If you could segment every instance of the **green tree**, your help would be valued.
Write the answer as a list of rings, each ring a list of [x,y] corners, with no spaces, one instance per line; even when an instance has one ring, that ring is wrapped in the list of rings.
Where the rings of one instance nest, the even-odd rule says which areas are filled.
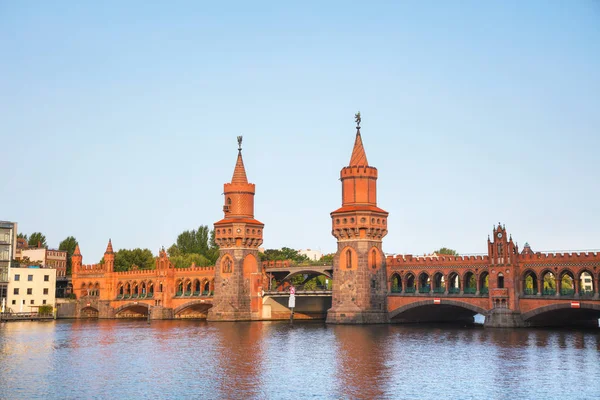
[[[444,247],[434,251],[434,253],[439,254],[446,255],[457,256],[459,253],[456,251],[455,250]]]
[[[125,249],[121,249],[115,253],[114,271],[129,271],[134,265],[141,269],[155,269],[155,258],[149,249],[144,249],[136,248],[131,250]],[[102,258],[101,263],[105,260]]]
[[[260,253],[259,256],[261,259],[261,261],[279,261],[290,260],[297,263],[309,262],[310,260],[306,255],[302,255],[296,250],[287,247],[283,247],[280,249],[267,249],[264,253]]]
[[[201,226],[197,230],[185,231],[178,236],[176,243],[177,247],[183,255],[192,253],[197,254],[206,254],[209,249],[209,236],[210,232],[207,226]]]
[[[207,266],[214,265],[214,262],[212,262],[203,255],[191,253],[192,254],[182,254],[170,257],[171,263],[177,268],[185,268],[190,267],[194,262],[196,266]]]
[[[324,255],[320,258],[319,262],[328,263],[333,263],[333,259],[335,255],[336,254],[333,253]]]
[[[33,232],[35,233],[32,233],[28,240],[28,246],[34,247],[38,247],[38,243],[41,244],[42,249],[47,247],[46,238],[42,233],[38,232]]]
[[[76,239],[72,236],[67,237],[67,238],[60,242],[59,246],[59,250],[67,252],[67,267],[66,271],[67,275],[71,275],[72,267],[72,256],[78,243]]]
[[[28,240],[28,236],[27,234],[19,233],[18,232],[17,238],[21,239],[25,239],[26,241]]]

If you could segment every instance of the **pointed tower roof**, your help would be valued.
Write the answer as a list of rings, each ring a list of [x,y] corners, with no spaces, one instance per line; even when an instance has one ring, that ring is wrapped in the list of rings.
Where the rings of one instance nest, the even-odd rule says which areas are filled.
[[[248,184],[248,182],[243,161],[241,153],[241,148],[238,153],[237,161],[235,167],[231,183],[234,184]]]
[[[245,169],[241,152],[242,148],[242,136],[237,136],[238,144],[238,155],[233,175],[231,183],[234,184],[248,184],[248,182]]]
[[[367,159],[362,140],[360,132],[360,127],[357,127],[357,130],[355,142],[350,161],[349,166],[369,166]]]
[[[80,256],[81,255],[80,248],[78,244],[76,244],[76,247],[73,254],[74,255]]]
[[[109,240],[106,251],[105,250],[105,254],[108,253],[108,254],[113,253],[113,249],[111,241],[111,239],[109,239]]]

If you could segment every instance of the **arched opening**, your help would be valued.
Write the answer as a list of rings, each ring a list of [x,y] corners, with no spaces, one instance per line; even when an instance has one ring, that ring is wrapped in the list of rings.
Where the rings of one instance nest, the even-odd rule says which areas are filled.
[[[232,201],[230,197],[228,197],[227,200],[227,204],[229,207],[232,203]]]
[[[134,282],[133,287],[133,293],[132,298],[137,298],[139,295],[139,287],[137,282]]]
[[[140,287],[140,291],[141,297],[145,297],[147,291],[146,284],[145,282],[141,282]]]
[[[476,294],[477,288],[477,281],[475,276],[473,272],[469,271],[465,273],[464,278],[464,288],[463,293],[466,294]]]
[[[487,272],[482,272],[480,275],[479,279],[480,287],[480,293],[481,295],[485,295],[489,294],[489,273]]]
[[[419,276],[419,293],[430,293],[431,289],[431,287],[430,278],[428,274],[424,272],[422,272]]]
[[[152,282],[153,281],[149,281],[148,283],[147,290],[147,296],[148,298],[152,298],[154,294],[154,286]]]
[[[117,299],[119,299],[123,298],[124,294],[124,287],[122,283],[119,283],[117,291]]]
[[[484,316],[488,313],[485,309],[465,302],[448,299],[444,299],[441,303],[436,304],[430,300],[416,301],[401,306],[389,313],[389,317],[392,322],[414,323],[427,322],[441,322],[460,323],[462,327],[465,324],[472,324],[475,322],[474,317],[478,314]]]
[[[124,298],[128,298],[131,297],[131,285],[128,281],[125,285],[125,291]]]
[[[177,289],[176,296],[182,296],[183,294],[183,283],[182,281],[178,281],[177,285]],[[162,282],[161,285],[162,287]]]
[[[538,282],[537,275],[532,271],[527,271],[524,276],[523,283],[523,293],[526,295],[537,295],[538,291]]]
[[[415,283],[415,276],[411,273],[409,273],[406,277],[406,286],[405,293],[414,293],[416,292]]]
[[[402,291],[402,282],[401,278],[398,274],[394,273],[391,278],[391,287],[390,289],[391,293],[401,293]]]
[[[497,287],[500,288],[504,288],[504,275],[502,273],[498,273],[497,280]]]
[[[581,297],[593,297],[595,293],[595,289],[593,279],[593,277],[591,273],[587,271],[582,271],[579,276],[579,293]]]
[[[200,296],[201,294],[202,289],[201,288],[201,284],[199,279],[195,279],[194,281],[193,288],[193,296]]]
[[[545,271],[542,276],[543,287],[542,294],[542,295],[547,296],[552,296],[556,295],[556,279],[554,274],[550,271]]]
[[[184,296],[191,296],[192,292],[192,282],[189,280],[187,280],[185,284],[185,287]]]
[[[207,280],[205,280],[203,284],[203,288],[202,293],[203,296],[208,296],[210,293],[210,282]]]
[[[459,276],[456,272],[452,272],[449,276],[449,284],[448,293],[451,294],[459,294],[461,286],[460,285],[460,281]]]
[[[351,269],[352,267],[352,252],[349,248],[347,251],[346,249],[346,267],[347,269]]]
[[[376,249],[372,249],[371,254],[371,265],[373,269],[376,269],[377,267],[377,251]]]
[[[442,273],[438,272],[434,274],[433,281],[433,292],[436,293],[441,294],[445,293],[446,288],[445,287],[445,279]]]
[[[561,273],[560,280],[561,284],[560,295],[563,296],[575,296],[575,281],[572,271],[566,270]]]

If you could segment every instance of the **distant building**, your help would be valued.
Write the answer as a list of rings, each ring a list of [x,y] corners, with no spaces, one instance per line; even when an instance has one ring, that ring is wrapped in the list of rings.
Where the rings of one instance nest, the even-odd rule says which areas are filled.
[[[311,261],[317,261],[321,259],[322,255],[321,251],[315,250],[308,249],[304,250],[300,250],[297,252],[301,255],[304,255],[308,257]]]
[[[17,249],[15,259],[20,262],[22,267],[35,266],[39,266],[45,268],[51,268],[56,270],[56,297],[65,297],[71,293],[70,279],[67,275],[67,251],[52,249],[48,249],[40,247],[29,247],[26,241],[18,238]]]
[[[56,269],[51,268],[29,267],[13,267],[10,272],[8,288],[8,296],[7,307],[13,312],[35,312],[39,306],[46,305],[55,305]]]
[[[7,301],[8,286],[11,263],[14,258],[16,250],[17,228],[17,223],[5,221],[0,221],[0,310],[3,310]]]

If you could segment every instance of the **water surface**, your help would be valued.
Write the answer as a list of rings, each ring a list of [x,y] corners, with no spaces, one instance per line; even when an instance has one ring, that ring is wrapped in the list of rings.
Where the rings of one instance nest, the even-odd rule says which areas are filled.
[[[0,399],[58,398],[74,399],[89,398],[255,398],[259,399],[282,398],[370,398],[543,399],[591,399],[600,397],[600,336],[597,330],[585,331],[525,329],[501,330],[441,325],[415,326],[392,325],[376,326],[330,326],[320,322],[287,324],[282,322],[212,323],[200,321],[134,321],[101,320],[89,321],[18,322],[0,324]]]

